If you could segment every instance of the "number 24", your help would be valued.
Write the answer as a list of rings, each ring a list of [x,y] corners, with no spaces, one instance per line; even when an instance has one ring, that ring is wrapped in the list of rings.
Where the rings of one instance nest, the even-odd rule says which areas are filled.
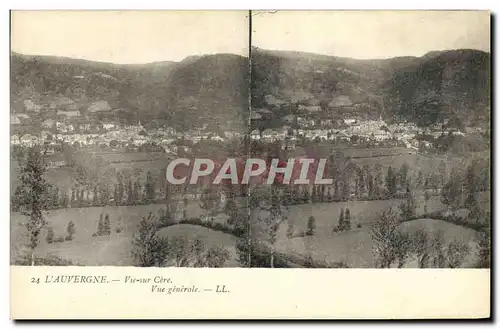
[[[32,277],[31,279],[31,283],[34,283],[39,284],[40,282],[40,278],[38,278]]]

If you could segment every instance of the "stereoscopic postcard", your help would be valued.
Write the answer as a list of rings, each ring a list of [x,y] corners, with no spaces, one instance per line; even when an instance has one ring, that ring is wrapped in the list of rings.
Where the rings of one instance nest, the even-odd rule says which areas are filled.
[[[252,11],[11,11],[10,94],[10,220],[11,318],[16,319],[477,319],[490,317],[491,218],[491,92],[490,15],[489,11]]]

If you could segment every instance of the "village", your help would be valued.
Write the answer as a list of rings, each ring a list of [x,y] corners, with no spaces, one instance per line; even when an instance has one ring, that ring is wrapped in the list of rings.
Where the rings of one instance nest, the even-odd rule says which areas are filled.
[[[206,125],[181,132],[169,126],[150,128],[145,128],[139,120],[136,124],[117,123],[111,120],[94,123],[88,115],[94,113],[99,109],[110,110],[109,105],[105,101],[92,104],[85,114],[78,110],[69,110],[65,107],[52,109],[58,113],[54,118],[48,118],[40,122],[40,130],[33,129],[31,133],[20,133],[13,130],[11,137],[11,146],[30,147],[43,144],[49,153],[54,152],[63,144],[81,148],[93,147],[117,149],[124,148],[128,151],[150,150],[171,153],[177,153],[179,145],[176,141],[183,140],[195,144],[203,140],[222,142],[243,137],[245,132],[227,130],[215,132]],[[433,147],[432,140],[444,135],[458,135],[463,136],[468,133],[481,133],[481,128],[460,128],[446,120],[424,128],[408,121],[388,123],[379,116],[378,120],[368,119],[351,116],[341,119],[337,117],[318,119],[310,116],[289,114],[277,119],[279,123],[272,128],[265,128],[264,123],[274,115],[269,109],[262,108],[251,110],[251,120],[253,129],[250,134],[250,139],[265,142],[286,141],[286,147],[293,149],[298,140],[334,141],[375,147],[386,146],[396,146],[417,149]],[[41,111],[30,101],[25,101],[26,112],[11,114],[11,127],[22,127]]]

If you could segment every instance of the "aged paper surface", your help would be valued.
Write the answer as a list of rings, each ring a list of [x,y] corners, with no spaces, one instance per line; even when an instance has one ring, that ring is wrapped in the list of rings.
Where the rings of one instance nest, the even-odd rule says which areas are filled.
[[[361,319],[484,318],[489,316],[489,271],[473,269],[451,270],[416,270],[334,269],[330,270],[246,269],[141,268],[121,267],[38,267],[30,268],[13,266],[11,270],[12,280],[11,316],[16,319],[37,318],[43,319],[108,318],[141,319],[192,319],[288,319]],[[54,283],[55,275],[107,276],[108,283]],[[198,292],[168,292],[173,287],[198,287]],[[125,283],[126,275],[142,280],[150,278],[150,283]],[[158,276],[165,280],[171,279],[172,283],[153,283]],[[150,291],[155,286],[168,288],[165,292]],[[30,283],[30,277],[40,278],[40,283]],[[221,292],[215,292],[218,284]]]
[[[393,319],[486,318],[490,316],[491,219],[490,138],[490,12],[484,11],[12,11],[11,16],[11,216],[11,317],[15,319],[153,319],[250,318]]]

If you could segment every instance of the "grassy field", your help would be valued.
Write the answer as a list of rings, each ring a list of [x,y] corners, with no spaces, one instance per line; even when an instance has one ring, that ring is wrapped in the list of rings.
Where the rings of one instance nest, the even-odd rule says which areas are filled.
[[[375,263],[372,248],[372,241],[369,226],[357,228],[347,232],[308,236],[303,238],[279,239],[276,245],[276,250],[281,253],[305,255],[310,254],[314,260],[330,262],[331,263],[341,261],[345,262],[349,267],[360,268],[369,268],[374,267]],[[414,231],[420,227],[432,234],[438,230],[443,230],[446,245],[456,238],[459,238],[471,247],[471,252],[462,266],[465,267],[471,267],[476,259],[475,254],[474,230],[442,221],[429,219],[421,219],[401,224],[401,230]],[[412,268],[418,267],[415,259],[409,259],[405,267]]]
[[[399,147],[392,148],[374,148],[360,149],[352,148],[333,150],[343,152],[345,157],[350,157],[355,164],[359,166],[368,165],[373,167],[377,164],[381,165],[384,176],[388,167],[391,166],[398,169],[405,163],[409,165],[410,173],[415,177],[420,169],[425,173],[430,173],[436,171],[441,161],[446,161],[448,174],[455,167],[465,169],[472,159],[477,158],[484,158],[484,153],[475,153],[466,158],[462,157],[450,158],[417,154],[415,150]],[[145,180],[146,173],[150,170],[154,177],[158,175],[167,167],[172,158],[172,155],[156,152],[134,152],[130,153],[120,152],[103,152],[103,151],[91,152],[87,151],[89,156],[100,156],[107,162],[107,166],[111,172],[119,172],[138,173],[141,181]],[[47,171],[46,178],[48,182],[65,190],[69,191],[75,184],[71,176],[71,168],[52,168]],[[10,168],[11,194],[17,185],[17,178],[18,174],[17,169],[18,165],[16,161],[12,160]],[[111,185],[116,183],[116,174],[110,174],[109,171],[103,171],[102,177],[102,181]],[[331,148],[325,148],[316,156],[325,156],[331,152]]]
[[[213,245],[223,247],[229,251],[230,256],[224,265],[224,267],[239,267],[239,263],[237,259],[236,249],[235,247],[238,238],[232,235],[200,226],[185,224],[181,224],[164,228],[157,233],[161,236],[168,237],[180,236],[185,237],[190,241],[197,239],[199,239],[207,249]]]
[[[379,213],[392,207],[397,208],[402,200],[378,200],[376,201],[357,201],[333,203],[325,203],[289,206],[285,211],[285,215],[294,225],[294,233],[299,234],[306,231],[308,218],[312,215],[315,219],[316,227],[314,236],[294,237],[290,239],[286,236],[287,222],[282,222],[277,232],[276,250],[280,253],[302,255],[312,254],[313,260],[331,262],[343,261],[350,267],[374,267],[370,229],[371,223],[377,219]],[[401,224],[411,230],[420,225],[432,232],[440,229],[444,230],[446,243],[450,242],[455,237],[463,237],[472,247],[473,230],[438,220],[421,219]],[[267,211],[257,211],[252,214],[252,235],[266,240],[265,226],[262,220],[269,215]],[[341,209],[350,208],[352,230],[343,232],[332,232],[337,225]],[[441,211],[446,209],[446,205],[440,203],[440,197],[434,196],[428,202],[428,212]],[[418,199],[417,215],[424,215],[424,200],[422,196]],[[481,200],[490,198],[488,194],[481,194]],[[412,261],[407,266],[415,267]],[[473,260],[469,259],[468,264]],[[358,228],[358,224],[362,225]]]
[[[341,209],[349,208],[351,215],[351,223],[354,228],[358,223],[363,226],[368,225],[377,219],[379,213],[392,207],[397,208],[402,201],[395,199],[389,200],[359,201],[307,204],[289,206],[284,215],[294,224],[295,232],[304,232],[306,229],[307,221],[310,216],[314,217],[316,221],[316,225],[317,235],[322,236],[322,235],[331,236],[333,228],[337,225]],[[435,196],[428,201],[428,212],[431,212],[445,209],[445,205],[442,204],[439,197]],[[418,205],[417,210],[417,214],[423,214],[424,210],[424,199],[422,197],[417,199]],[[266,218],[269,214],[265,211],[260,211],[253,214],[253,218]],[[286,233],[286,224],[282,224],[278,233],[279,236],[285,237]]]
[[[295,234],[305,231],[309,216],[314,216],[316,220],[316,228],[314,236],[286,238],[287,222],[282,223],[278,229],[276,247],[278,252],[291,255],[306,255],[310,253],[316,261],[336,262],[343,261],[352,267],[373,267],[372,241],[370,234],[370,225],[377,217],[378,213],[392,207],[397,207],[402,200],[381,200],[377,201],[357,201],[289,206],[286,211],[286,215],[294,224]],[[60,243],[47,244],[45,240],[46,230],[42,231],[37,255],[42,256],[51,254],[84,265],[105,265],[128,266],[133,265],[131,250],[131,243],[133,235],[141,218],[165,208],[162,204],[111,207],[74,208],[54,210],[47,213],[48,225],[54,229],[54,238],[66,236],[66,227],[70,220],[75,223],[76,229],[74,240]],[[203,227],[182,224],[162,229],[162,234],[170,235],[185,235],[189,238],[199,238],[208,246],[217,244],[230,250],[231,257],[225,266],[238,266],[234,247],[236,238],[230,235],[208,229]],[[468,242],[472,241],[472,230],[437,220],[421,219],[402,224],[410,230],[419,225],[431,231],[443,228],[446,239],[454,237],[464,237]],[[26,245],[26,232],[23,224],[26,218],[18,213],[11,213],[11,257],[15,258],[18,253],[23,251]],[[333,228],[337,225],[340,211],[347,207],[351,210],[352,230],[347,232],[333,232]],[[109,213],[112,231],[110,236],[91,237],[97,229],[97,223],[101,213]],[[264,218],[269,214],[263,210],[252,214],[252,233],[265,240],[264,227],[256,218]],[[189,202],[187,210],[187,217],[199,217],[206,213],[197,202]],[[432,197],[428,202],[428,212],[443,210],[447,207],[440,202],[440,197]],[[417,214],[423,214],[424,201],[421,196],[418,200]],[[119,225],[123,229],[119,234],[115,231]],[[489,195],[483,194],[480,199],[487,199]]]
[[[47,244],[45,238],[47,230],[42,230],[40,245],[37,251],[41,255],[52,253],[61,257],[88,265],[133,265],[130,253],[130,245],[133,234],[136,230],[139,221],[150,212],[156,213],[166,206],[161,204],[146,205],[113,207],[94,207],[52,210],[47,213],[48,226],[52,227],[54,231],[54,238],[66,236],[66,228],[70,220],[74,222],[76,231],[73,240],[60,243]],[[27,241],[26,231],[23,224],[26,218],[18,213],[11,213],[11,258],[16,258],[16,254],[25,248]],[[99,218],[102,212],[109,214],[112,231],[110,236],[91,237],[96,231]],[[187,217],[198,217],[205,213],[198,204],[193,202],[187,205]],[[116,229],[119,225],[123,228],[122,232],[116,234]]]
[[[474,239],[476,233],[474,230],[442,221],[424,218],[422,219],[406,222],[401,224],[401,229],[407,232],[414,232],[419,229],[426,231],[432,236],[434,234],[438,231],[442,231],[444,235],[444,240],[446,245],[455,239],[457,239],[469,245],[471,251],[461,267],[473,267],[474,263],[476,260],[476,250],[477,246]],[[417,267],[416,259],[410,259],[406,267]]]

